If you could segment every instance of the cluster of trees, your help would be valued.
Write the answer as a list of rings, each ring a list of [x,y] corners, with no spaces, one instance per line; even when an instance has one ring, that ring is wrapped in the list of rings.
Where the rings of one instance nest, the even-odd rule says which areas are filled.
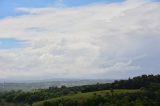
[[[98,83],[94,85],[87,85],[81,86],[69,87],[63,86],[59,88],[57,87],[50,87],[47,89],[41,89],[30,92],[17,91],[13,91],[0,93],[0,101],[4,100],[3,101],[11,103],[23,104],[27,104],[31,105],[33,103],[37,101],[47,100],[48,99],[62,96],[67,95],[75,94],[79,92],[84,92],[82,93],[89,92],[98,91],[102,90],[117,89],[142,89],[146,91],[150,91],[154,92],[157,91],[159,95],[159,93],[157,88],[159,87],[160,90],[160,75],[143,75],[141,76],[135,77],[131,79],[130,78],[127,80],[122,80],[116,81],[112,83],[100,84]],[[104,98],[106,102],[107,101],[111,100],[108,98],[109,100],[107,100],[103,96],[103,100]],[[119,96],[115,96],[115,98],[120,98],[119,97]],[[138,100],[142,100],[138,98],[140,97],[138,97],[137,96]],[[70,105],[64,105],[67,106],[72,106]],[[124,94],[124,96],[122,97],[126,98]],[[156,96],[154,97],[158,98],[158,96]],[[130,98],[129,95],[127,98]],[[147,96],[146,96],[147,98],[149,97]],[[128,100],[133,100],[131,99],[130,99]],[[137,99],[135,100],[136,102],[137,100]],[[81,106],[86,106],[84,105],[83,105]],[[143,95],[142,93],[141,95]],[[116,99],[118,100],[120,99]],[[75,101],[74,103],[76,103]],[[74,106],[76,106],[75,104]],[[121,106],[120,104],[119,106]],[[148,92],[147,93],[148,95]]]
[[[139,93],[140,92],[136,93],[132,93],[118,94],[114,94],[113,92],[113,95],[107,94],[104,96],[100,95],[96,95],[96,94],[92,97],[86,100],[81,101],[77,100],[68,99],[64,100],[66,99],[60,99],[62,100],[52,102],[48,101],[44,102],[43,106],[159,106],[160,102],[160,92],[155,92],[157,93],[153,92],[155,93],[152,92],[152,94],[148,92],[143,92]]]
[[[38,101],[46,100],[52,98],[58,97],[66,95],[72,95],[77,93],[82,92],[82,93],[95,91],[106,90],[111,88],[111,84],[110,83],[104,84],[100,84],[98,83],[94,85],[89,85],[79,86],[71,87],[61,86],[60,88],[56,87],[50,87],[47,89],[39,89],[31,92],[17,91],[13,91],[0,93],[0,99],[2,99],[6,101],[7,102],[13,103],[26,104],[30,104],[30,105],[35,102]]]
[[[135,77],[132,79],[129,78],[128,80],[124,80],[116,81],[112,84],[112,87],[115,89],[138,89],[142,87],[151,87],[150,84],[154,83],[158,83],[159,85],[160,81],[160,75],[154,75],[156,76],[152,75],[141,75],[143,76],[139,76]]]

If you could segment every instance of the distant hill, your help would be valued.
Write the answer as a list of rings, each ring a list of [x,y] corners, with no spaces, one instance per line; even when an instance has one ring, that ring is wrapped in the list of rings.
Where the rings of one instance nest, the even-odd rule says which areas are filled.
[[[110,83],[114,82],[114,80],[104,79],[56,79],[52,80],[46,80],[40,81],[42,80],[38,81],[28,81],[10,82],[0,83],[0,91],[4,91],[17,90],[29,91],[35,89],[43,89],[48,88],[53,86],[60,87],[63,85],[67,86],[68,87],[77,86],[86,85],[90,85],[98,83]]]

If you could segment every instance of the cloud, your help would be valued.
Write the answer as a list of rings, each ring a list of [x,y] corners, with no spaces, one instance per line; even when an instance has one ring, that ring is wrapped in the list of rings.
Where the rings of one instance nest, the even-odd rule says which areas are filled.
[[[20,79],[22,78],[27,79],[31,78],[33,79],[62,77],[69,78],[117,78],[132,76],[136,74],[151,73],[158,73],[159,65],[154,65],[160,63],[158,59],[160,51],[158,45],[160,45],[160,25],[159,21],[160,17],[160,3],[150,2],[143,0],[137,2],[132,0],[125,1],[127,2],[107,4],[96,4],[88,6],[74,7],[64,7],[60,8],[56,7],[38,8],[19,8],[16,10],[26,12],[27,14],[21,16],[5,18],[0,20],[0,38],[13,38],[28,41],[29,45],[24,48],[3,50],[2,48],[0,51],[0,72],[1,78],[12,79]]]

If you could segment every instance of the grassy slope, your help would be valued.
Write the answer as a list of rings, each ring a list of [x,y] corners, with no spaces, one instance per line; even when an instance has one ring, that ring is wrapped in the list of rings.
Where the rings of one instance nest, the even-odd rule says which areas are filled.
[[[60,97],[47,100],[46,101],[53,102],[57,101],[58,100],[64,99],[68,99],[82,101],[87,99],[91,97],[96,93],[98,95],[102,95],[103,96],[107,93],[111,94],[110,93],[110,90],[103,90],[105,91],[100,91],[85,93],[80,93],[72,95],[64,96]],[[122,93],[131,93],[138,92],[141,90],[116,90],[113,92],[119,94]],[[43,104],[45,101],[39,101],[41,102],[34,103],[33,106],[43,106]]]

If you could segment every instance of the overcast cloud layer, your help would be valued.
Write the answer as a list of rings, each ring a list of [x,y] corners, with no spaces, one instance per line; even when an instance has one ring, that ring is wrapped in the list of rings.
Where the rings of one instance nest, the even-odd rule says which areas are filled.
[[[5,18],[0,20],[0,38],[13,38],[19,40],[25,40],[25,47],[21,48],[5,49],[0,49],[0,79],[35,79],[58,78],[125,78],[132,76],[143,74],[160,73],[159,68],[160,70],[160,6],[159,2],[148,2],[145,0],[127,0],[126,2],[107,4],[96,4],[87,6],[73,7],[59,7],[37,8],[17,8],[17,11],[21,11],[27,13],[26,15]]]

